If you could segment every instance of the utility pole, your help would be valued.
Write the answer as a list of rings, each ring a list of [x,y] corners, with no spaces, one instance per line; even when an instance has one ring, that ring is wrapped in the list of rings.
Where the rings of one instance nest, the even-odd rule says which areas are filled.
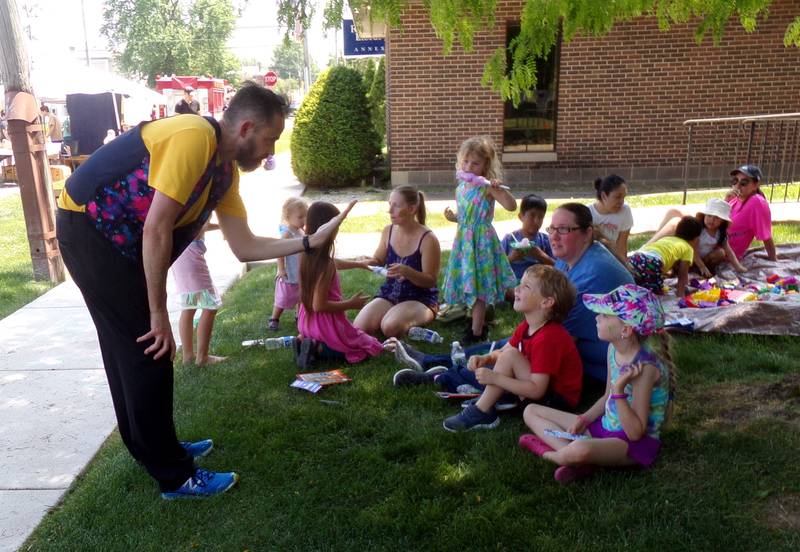
[[[81,0],[81,10],[83,29],[84,38],[85,54],[85,61],[88,68],[90,66],[90,62],[88,44],[88,38],[85,13],[84,0]]]
[[[310,71],[309,54],[307,32],[307,30],[304,26],[302,38],[304,63],[303,70],[303,74],[304,94],[307,95],[309,91],[310,87]]]
[[[57,243],[53,207],[53,196],[43,128],[39,118],[39,104],[32,92],[27,54],[21,28],[16,0],[0,0],[0,58],[0,81],[5,84],[5,99],[8,127],[19,185],[35,280],[64,281],[64,269]]]

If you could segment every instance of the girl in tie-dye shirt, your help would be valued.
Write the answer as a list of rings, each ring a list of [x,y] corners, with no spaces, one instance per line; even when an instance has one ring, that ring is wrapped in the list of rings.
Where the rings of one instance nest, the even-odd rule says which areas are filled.
[[[661,447],[660,432],[670,410],[676,374],[669,350],[668,337],[663,333],[664,315],[659,299],[647,289],[627,283],[604,295],[583,294],[583,302],[586,307],[597,314],[598,337],[609,343],[608,356],[608,379],[605,394],[587,411],[578,415],[537,405],[527,407],[524,414],[525,422],[535,433],[520,437],[520,446],[559,465],[553,476],[559,483],[567,483],[593,473],[597,466],[623,466],[636,465],[651,467]],[[651,335],[659,344],[651,344]]]

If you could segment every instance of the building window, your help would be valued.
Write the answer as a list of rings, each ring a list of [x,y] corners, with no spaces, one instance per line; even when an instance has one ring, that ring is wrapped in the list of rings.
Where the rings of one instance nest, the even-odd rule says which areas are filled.
[[[560,52],[560,38],[547,58],[537,60],[537,79],[536,90],[530,95],[524,95],[516,108],[510,100],[505,103],[504,122],[504,152],[554,152],[556,144],[558,75]],[[519,33],[520,29],[519,25],[508,25],[506,47]],[[512,64],[509,58],[508,65]]]

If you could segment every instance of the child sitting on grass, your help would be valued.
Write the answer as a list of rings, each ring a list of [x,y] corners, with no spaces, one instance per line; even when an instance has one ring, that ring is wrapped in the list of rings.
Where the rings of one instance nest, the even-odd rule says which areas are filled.
[[[681,297],[685,296],[689,270],[694,261],[694,252],[704,227],[695,217],[686,216],[681,218],[676,227],[674,236],[665,236],[654,242],[646,244],[628,257],[628,262],[636,284],[648,289],[656,294],[663,294],[663,282],[664,274],[674,269],[678,279],[676,289],[676,296]]]
[[[566,408],[574,408],[579,400],[582,382],[582,364],[572,339],[560,323],[572,308],[576,292],[564,274],[552,267],[544,265],[535,265],[528,268],[515,292],[514,310],[523,314],[525,318],[502,349],[483,355],[469,356],[467,369],[455,366],[449,369],[439,365],[424,372],[419,371],[422,367],[414,358],[417,353],[401,342],[396,342],[398,360],[415,367],[401,370],[395,374],[394,385],[401,386],[428,383],[433,383],[455,392],[460,385],[473,385],[477,388],[485,388],[484,393],[474,404],[467,404],[464,413],[445,420],[445,429],[452,431],[495,427],[498,423],[495,406],[505,393],[524,398]]]
[[[540,231],[547,209],[547,204],[545,200],[536,194],[528,194],[521,201],[518,216],[522,224],[521,228],[504,236],[501,245],[507,256],[514,274],[519,282],[527,268],[536,264],[555,265],[548,235]],[[506,292],[506,300],[510,302],[514,301],[514,290],[509,288]]]
[[[584,414],[578,415],[539,405],[529,405],[524,412],[525,423],[536,433],[521,436],[519,443],[521,447],[559,465],[553,477],[562,484],[590,475],[599,466],[652,466],[661,447],[660,431],[669,414],[676,376],[670,353],[668,336],[663,332],[664,314],[659,300],[649,290],[628,283],[604,295],[583,294],[583,302],[587,308],[597,313],[597,336],[609,343],[606,393]],[[590,438],[567,440],[550,434],[553,430],[583,435]],[[658,332],[659,337],[658,354],[648,338]]]
[[[553,267],[542,265],[534,265],[526,270],[514,293],[514,310],[523,314],[524,319],[503,348],[485,355],[470,356],[468,367],[475,375],[478,382],[486,387],[480,397],[457,414],[443,421],[444,430],[453,432],[493,428],[500,424],[495,405],[505,393],[562,409],[575,409],[580,399],[583,372],[581,359],[572,338],[560,323],[566,317],[573,305],[576,291],[565,275]]]
[[[356,267],[357,263],[340,262],[332,256],[333,239],[302,254],[300,265],[300,305],[298,315],[298,328],[301,336],[296,345],[297,363],[301,369],[311,368],[317,358],[358,363],[369,357],[376,356],[384,350],[384,346],[380,341],[352,325],[345,315],[347,310],[361,309],[370,298],[360,292],[347,299],[343,298],[337,268]],[[332,204],[318,201],[311,204],[307,211],[306,234],[313,234],[321,226],[339,214],[339,210]]]

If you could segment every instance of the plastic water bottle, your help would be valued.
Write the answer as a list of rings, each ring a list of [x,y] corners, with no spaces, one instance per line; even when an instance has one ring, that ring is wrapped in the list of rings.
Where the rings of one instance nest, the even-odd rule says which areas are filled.
[[[462,347],[458,341],[453,341],[451,348],[451,360],[453,368],[462,367],[466,367],[466,356],[464,351]]]
[[[388,273],[388,269],[384,266],[371,266],[370,264],[369,268],[372,272],[380,276],[385,277],[386,277]]]
[[[435,331],[426,328],[418,327],[411,327],[408,332],[408,335],[410,339],[418,341],[426,341],[430,343],[443,343],[443,337]]]
[[[277,349],[293,347],[296,340],[296,336],[282,336],[284,337],[279,337],[251,340],[246,340],[242,342],[242,347],[262,346],[268,349]]]

